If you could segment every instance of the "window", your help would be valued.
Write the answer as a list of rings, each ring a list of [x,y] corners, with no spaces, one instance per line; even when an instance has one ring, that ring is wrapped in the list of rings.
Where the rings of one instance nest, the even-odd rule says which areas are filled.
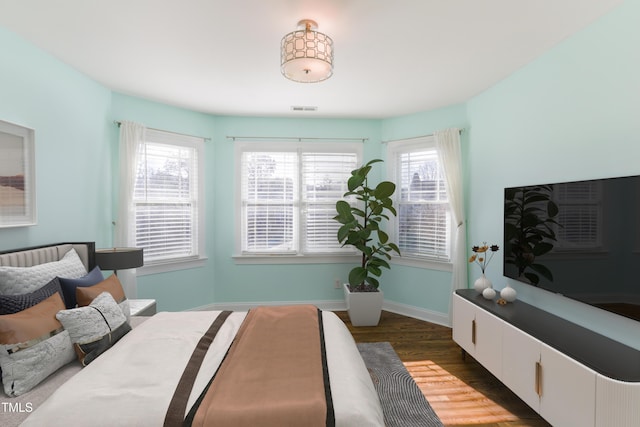
[[[452,226],[450,211],[442,167],[439,161],[433,137],[423,137],[416,139],[390,142],[388,146],[388,160],[389,178],[395,182],[397,187],[394,196],[398,216],[391,221],[393,237],[401,249],[402,257],[450,263]]]
[[[203,139],[173,133],[147,129],[145,141],[141,145],[137,160],[133,199],[135,226],[135,246],[144,248],[145,265],[192,260],[204,255],[202,219],[203,183],[201,178],[203,155]]]
[[[336,203],[347,190],[346,184],[352,170],[359,166],[362,144],[299,143],[277,144],[238,142],[237,149],[240,188],[238,246],[240,255],[278,255],[307,256],[351,252],[350,248],[342,248],[337,240],[338,223],[334,220]]]

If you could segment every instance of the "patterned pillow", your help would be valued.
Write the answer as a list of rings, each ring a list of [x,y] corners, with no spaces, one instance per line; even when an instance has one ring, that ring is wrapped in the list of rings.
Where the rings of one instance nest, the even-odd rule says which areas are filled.
[[[68,332],[79,360],[84,367],[90,363],[116,343],[121,338],[132,329],[127,322],[124,315],[110,293],[104,291],[88,306],[59,311],[55,316]]]
[[[2,377],[5,393],[10,396],[18,396],[30,390],[51,374],[74,359],[73,347],[68,333],[56,318],[56,313],[65,307],[59,292],[53,295],[36,305],[17,313],[0,316],[0,366],[2,370]]]
[[[67,309],[74,308],[77,306],[76,293],[76,287],[83,287],[92,286],[103,281],[104,277],[99,267],[96,266],[92,271],[80,278],[73,278],[59,277],[65,303]]]
[[[47,284],[41,288],[33,292],[27,294],[13,295],[0,295],[0,315],[12,314],[19,312],[35,305],[41,302],[55,293],[60,293],[62,298],[62,292],[60,284],[56,277]]]
[[[0,295],[15,295],[29,293],[34,291],[40,288],[58,276],[69,278],[78,278],[88,274],[84,266],[75,249],[71,249],[65,254],[61,260],[37,265],[29,267],[16,267],[6,266],[0,267]]]
[[[113,274],[106,279],[92,286],[82,287],[77,287],[75,290],[78,306],[88,306],[99,295],[103,292],[109,292],[121,309],[125,316],[128,323],[130,320],[130,306],[123,289],[121,283],[116,275]]]

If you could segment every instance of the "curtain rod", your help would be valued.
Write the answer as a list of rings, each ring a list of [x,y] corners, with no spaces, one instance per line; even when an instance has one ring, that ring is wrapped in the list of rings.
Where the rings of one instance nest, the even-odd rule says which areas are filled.
[[[185,134],[177,132],[170,131],[159,129],[152,128],[148,128],[148,129],[161,132],[171,133],[171,134],[187,136],[196,138],[200,138],[206,141],[211,141],[211,138],[199,136]],[[114,124],[115,124],[119,127],[121,126],[122,122],[120,121],[114,120]]]
[[[403,138],[395,140],[389,140],[380,142],[383,144],[386,144],[390,142],[401,141],[408,141],[415,140],[423,138],[431,137],[435,135],[435,133],[430,134],[407,138]],[[459,134],[462,134],[465,130],[463,127],[462,129],[458,129]]]
[[[282,140],[280,141],[291,140],[301,142],[304,140],[311,141],[360,141],[364,142],[369,139],[365,137],[351,138],[334,138],[312,137],[270,137],[248,136],[226,136],[226,138],[234,141],[239,140]]]

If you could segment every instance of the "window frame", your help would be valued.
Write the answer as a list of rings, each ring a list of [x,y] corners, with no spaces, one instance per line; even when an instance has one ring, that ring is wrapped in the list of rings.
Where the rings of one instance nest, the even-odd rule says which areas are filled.
[[[400,200],[402,189],[402,183],[399,176],[398,163],[398,157],[405,153],[424,151],[437,151],[435,136],[429,135],[421,137],[391,141],[387,143],[387,150],[386,154],[387,164],[387,175],[388,179],[396,183],[396,191],[392,198],[399,216],[401,203]],[[405,254],[400,246],[402,254],[401,258],[396,256],[392,258],[391,263],[396,264],[442,271],[453,271],[453,264],[451,260],[453,247],[452,239],[455,231],[453,223],[451,210],[447,195],[448,217],[449,229],[447,233],[448,258],[446,259],[427,255]],[[389,221],[389,234],[394,242],[399,242],[399,218],[392,216]],[[443,167],[438,156],[439,168]],[[442,181],[446,181],[446,177],[443,173]]]
[[[363,142],[353,142],[317,141],[312,142],[298,141],[294,142],[261,140],[236,140],[234,144],[235,156],[236,183],[235,188],[235,215],[234,236],[235,242],[233,258],[237,264],[301,264],[358,262],[358,252],[303,252],[302,245],[304,238],[302,234],[304,221],[302,211],[304,203],[302,184],[302,153],[351,153],[356,155],[356,167],[362,163],[363,153]],[[265,252],[243,252],[242,247],[244,220],[242,186],[242,157],[244,152],[296,152],[298,169],[294,187],[298,187],[298,194],[294,196],[294,220],[299,226],[294,238],[297,242],[295,249],[289,253]]]
[[[196,229],[192,238],[192,245],[195,253],[189,256],[182,256],[148,262],[145,259],[145,265],[137,269],[137,274],[141,276],[205,266],[207,258],[206,252],[205,211],[205,203],[204,150],[204,138],[181,134],[173,132],[146,128],[145,133],[145,140],[141,145],[138,156],[145,152],[144,148],[145,144],[163,144],[194,149],[197,157],[195,164],[197,171],[196,175],[195,208],[192,213],[196,216],[194,223]],[[134,187],[133,191],[132,210],[136,211],[135,188],[135,183],[131,183]],[[133,235],[135,239],[137,228],[134,213],[133,228]],[[136,166],[140,159],[136,158]]]

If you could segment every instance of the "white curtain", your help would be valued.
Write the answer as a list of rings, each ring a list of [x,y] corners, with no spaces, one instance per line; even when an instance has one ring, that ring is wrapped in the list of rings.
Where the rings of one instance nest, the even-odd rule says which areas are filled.
[[[133,202],[133,192],[135,180],[138,154],[144,145],[146,128],[142,125],[134,122],[123,121],[120,125],[119,158],[119,182],[118,205],[118,214],[115,227],[114,246],[119,247],[135,247],[135,222]],[[118,276],[123,286],[127,298],[137,298],[137,285],[135,269],[118,270]]]
[[[453,267],[451,287],[453,292],[457,289],[467,288],[466,225],[464,205],[464,195],[460,138],[460,129],[453,128],[436,132],[434,134],[440,163],[443,165],[446,179],[448,196],[454,225],[454,234],[452,238],[452,261]],[[449,310],[449,323],[452,324],[452,297],[451,295]]]

